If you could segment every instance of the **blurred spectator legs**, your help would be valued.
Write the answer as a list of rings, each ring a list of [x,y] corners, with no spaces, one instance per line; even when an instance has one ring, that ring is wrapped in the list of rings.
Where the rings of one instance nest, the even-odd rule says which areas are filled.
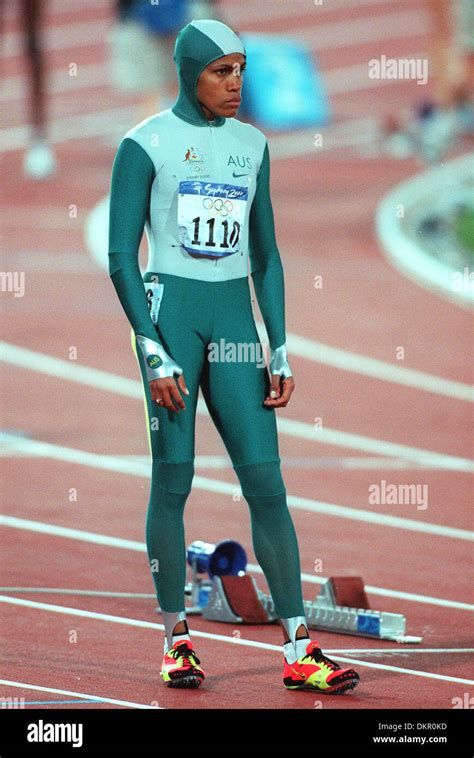
[[[57,166],[53,151],[48,142],[47,129],[44,55],[41,47],[40,32],[42,14],[44,9],[43,0],[21,0],[20,7],[21,17],[28,71],[29,120],[31,129],[30,142],[23,159],[23,172],[29,179],[44,179],[54,174]]]

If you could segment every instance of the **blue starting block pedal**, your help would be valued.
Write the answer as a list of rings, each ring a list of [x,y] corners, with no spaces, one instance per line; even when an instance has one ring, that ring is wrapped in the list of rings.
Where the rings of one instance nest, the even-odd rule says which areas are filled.
[[[246,34],[242,36],[247,56],[247,66],[244,76],[243,96],[240,114],[256,122],[264,128],[275,130],[286,130],[317,127],[327,124],[332,120],[332,116],[326,92],[321,75],[308,48],[293,39],[270,35]]]

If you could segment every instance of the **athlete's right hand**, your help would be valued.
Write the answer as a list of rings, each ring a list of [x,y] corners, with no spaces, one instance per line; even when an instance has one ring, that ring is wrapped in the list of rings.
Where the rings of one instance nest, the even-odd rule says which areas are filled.
[[[180,394],[179,389],[185,394],[189,395],[183,374],[183,369],[168,354],[162,344],[139,334],[135,338],[143,357],[146,377],[149,384],[153,400],[161,406],[178,413],[180,408],[185,410],[185,404]],[[179,376],[176,381],[174,376]]]
[[[177,412],[181,409],[185,410],[185,404],[179,390],[185,394],[190,395],[186,385],[184,376],[181,372],[176,381],[173,377],[168,377],[156,379],[149,382],[152,399],[162,407],[166,408],[171,411]]]

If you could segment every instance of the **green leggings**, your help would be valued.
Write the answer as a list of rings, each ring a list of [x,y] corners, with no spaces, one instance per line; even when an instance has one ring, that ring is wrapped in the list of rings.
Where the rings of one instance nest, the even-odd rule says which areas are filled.
[[[253,549],[267,581],[279,617],[288,618],[304,614],[298,546],[294,526],[287,506],[285,486],[281,474],[275,411],[262,403],[269,393],[270,381],[254,320],[248,277],[221,282],[200,281],[157,272],[164,287],[156,329],[161,343],[173,359],[182,367],[189,395],[182,395],[187,408],[176,413],[160,406],[152,400],[146,377],[143,358],[132,330],[132,344],[140,366],[144,388],[150,448],[152,456],[152,478],[146,525],[147,550],[158,600],[163,611],[176,612],[184,610],[186,571],[186,553],[183,518],[185,503],[190,492],[194,473],[195,437],[195,419],[199,386],[213,421],[226,447],[250,510]],[[152,275],[149,271],[143,279],[150,282]],[[210,351],[224,346],[219,355]],[[224,502],[222,518],[225,524]]]

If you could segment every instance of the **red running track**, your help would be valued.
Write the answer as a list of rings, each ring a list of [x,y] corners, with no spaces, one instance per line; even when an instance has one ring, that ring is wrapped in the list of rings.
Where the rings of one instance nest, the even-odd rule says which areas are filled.
[[[65,700],[75,707],[98,707],[86,698],[105,698],[100,707],[313,708],[320,698],[326,708],[452,708],[453,699],[470,691],[469,654],[473,637],[472,613],[462,605],[472,601],[467,533],[471,526],[472,475],[462,461],[472,456],[470,403],[459,398],[335,367],[293,352],[291,361],[297,387],[288,409],[277,411],[282,421],[301,423],[281,427],[280,448],[288,494],[315,503],[315,508],[291,506],[300,546],[305,598],[315,597],[321,576],[357,574],[383,594],[368,593],[374,608],[406,614],[409,634],[424,637],[418,646],[318,632],[323,649],[338,660],[353,660],[362,680],[355,692],[340,699],[286,691],[281,684],[281,633],[276,626],[240,626],[191,620],[197,649],[208,677],[196,693],[166,690],[159,679],[163,637],[153,598],[107,598],[68,594],[7,592],[23,604],[4,603],[5,631],[2,696],[24,697],[28,708],[46,707],[39,702]],[[6,17],[7,143],[3,162],[9,178],[4,229],[4,269],[26,271],[27,297],[2,296],[7,343],[35,352],[20,367],[5,363],[2,385],[4,396],[3,425],[16,438],[4,457],[4,513],[10,518],[3,530],[2,586],[75,589],[152,594],[153,588],[143,547],[148,480],[140,464],[147,451],[136,363],[129,346],[129,330],[107,276],[91,259],[83,238],[87,213],[107,194],[116,132],[56,139],[59,174],[47,183],[27,183],[21,173],[26,101],[18,87],[25,65],[18,46],[18,23],[10,9]],[[358,151],[349,138],[347,146],[273,160],[272,187],[279,245],[286,273],[288,333],[387,363],[466,384],[473,371],[467,348],[472,334],[467,312],[407,280],[388,264],[376,240],[373,218],[378,202],[391,187],[419,169],[411,160],[397,163]],[[230,23],[242,28],[314,34],[314,50],[329,81],[343,81],[337,70],[360,65],[381,54],[394,57],[425,52],[429,40],[419,0],[410,0],[404,5],[420,22],[409,26],[397,13],[397,2],[360,2],[352,12],[341,1],[283,19],[258,3],[244,19],[236,2],[225,2]],[[50,4],[48,20],[48,69],[57,77],[72,60],[90,81],[54,85],[49,101],[51,123],[59,130],[65,117],[99,114],[114,128],[113,109],[129,107],[122,131],[135,122],[130,103],[107,84],[107,52],[101,35],[89,30],[110,24],[110,5],[75,8],[69,0]],[[234,538],[244,545],[254,565],[246,501],[195,486],[186,507],[186,541]],[[355,84],[350,77],[331,98],[337,122],[326,131],[328,137],[343,123],[378,117],[410,103],[417,95],[414,82]],[[370,504],[367,488],[383,479],[391,483],[427,485],[428,506]],[[223,457],[223,445],[207,415],[198,416],[197,455]],[[238,486],[228,461],[213,469],[205,458],[198,461],[198,476]],[[332,443],[307,433],[319,417],[324,428],[358,436]],[[107,373],[100,389],[74,373],[76,364]],[[396,526],[357,518],[362,511],[409,520]],[[450,456],[426,468],[415,461],[419,450]],[[135,473],[110,469],[120,456],[132,456]],[[319,502],[346,506],[346,516],[336,517],[316,507]],[[398,454],[384,453],[383,441],[407,447],[402,466]],[[81,463],[67,460],[70,449],[85,452]],[[46,370],[44,356],[52,356],[64,362]],[[116,376],[132,380],[126,395]],[[65,24],[69,35],[62,44],[55,42]],[[323,289],[314,289],[315,276],[323,276]],[[68,217],[71,203],[78,207],[77,219]],[[67,538],[60,528],[83,531]],[[32,440],[49,444],[49,448],[32,448]],[[376,452],[367,452],[365,439],[376,445]],[[389,22],[394,27],[390,38],[383,32]],[[69,360],[71,346],[77,350],[77,361]],[[262,574],[256,573],[259,586],[266,589]],[[27,689],[24,684],[58,691]],[[120,548],[117,540],[134,541]],[[405,360],[396,360],[402,346]]]

